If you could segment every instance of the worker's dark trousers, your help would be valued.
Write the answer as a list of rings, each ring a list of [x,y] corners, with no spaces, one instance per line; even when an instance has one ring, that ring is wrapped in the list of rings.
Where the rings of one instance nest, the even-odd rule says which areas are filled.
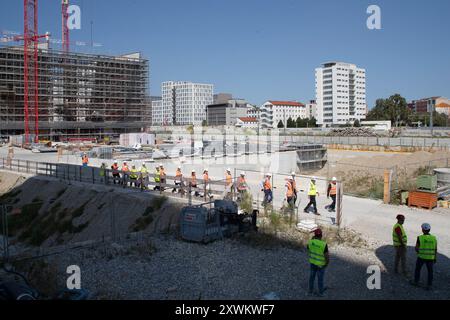
[[[273,199],[272,190],[270,189],[265,189],[264,192],[264,202],[267,204],[271,203]]]
[[[433,278],[433,267],[434,261],[432,260],[426,260],[419,258],[417,258],[415,270],[415,283],[417,284],[420,280],[420,276],[421,270],[424,264],[425,264],[428,272],[428,279],[427,284],[428,286],[432,286]]]
[[[114,174],[112,175],[113,177],[113,181],[115,185],[117,181],[117,184],[120,184],[121,178],[120,179],[120,174],[116,173],[118,174]]]
[[[395,254],[394,269],[396,273],[399,271],[399,265],[401,265],[401,270],[404,274],[405,273],[407,272],[406,265],[406,253],[407,249],[406,246],[395,246]]]
[[[318,283],[319,293],[323,294],[324,290],[324,280],[325,268],[321,268],[313,264],[310,264],[310,269],[309,288],[309,293],[312,293],[314,288],[314,284],[316,276],[317,274],[318,279]]]
[[[317,207],[316,200],[316,196],[311,196],[313,195],[309,196],[310,201],[309,202],[307,206],[305,207],[304,211],[308,211],[308,210],[312,205],[315,213],[317,213],[318,212]]]
[[[332,200],[332,202],[330,206],[329,207],[330,210],[335,210],[336,202],[336,195],[330,195],[330,196]]]

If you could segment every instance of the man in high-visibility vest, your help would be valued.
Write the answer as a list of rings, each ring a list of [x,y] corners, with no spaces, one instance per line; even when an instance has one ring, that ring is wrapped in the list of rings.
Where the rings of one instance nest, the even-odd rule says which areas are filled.
[[[325,208],[327,208],[329,212],[335,212],[336,201],[337,187],[337,178],[335,177],[333,177],[331,183],[329,183],[327,190],[327,198],[330,198],[331,196],[332,202],[332,203]]]
[[[106,184],[106,164],[104,163],[102,163],[100,168],[99,170],[99,174],[101,182]]]
[[[286,189],[286,201],[290,210],[293,210],[295,206],[295,181],[293,177],[292,176],[287,179],[285,187]]]
[[[421,225],[423,234],[417,238],[415,249],[417,253],[417,258],[415,270],[415,274],[413,284],[418,285],[420,280],[420,276],[421,270],[424,264],[425,264],[428,272],[427,285],[426,289],[431,291],[433,279],[433,266],[436,262],[437,256],[437,240],[435,236],[430,234],[431,227],[427,222]]]
[[[175,186],[172,191],[172,193],[178,192],[180,193],[182,192],[181,187],[183,177],[181,169],[181,166],[178,166],[175,174],[175,178],[174,182]]]
[[[138,174],[138,170],[137,170],[135,165],[132,165],[132,167],[130,171],[130,186],[132,186],[136,187],[137,185]]]
[[[310,268],[309,289],[308,294],[311,295],[313,294],[315,278],[318,277],[318,286],[319,292],[318,294],[321,298],[323,295],[325,290],[324,283],[324,278],[325,270],[329,263],[329,256],[328,247],[326,242],[322,240],[322,233],[321,229],[315,229],[313,238],[308,242],[307,246],[309,257]]]
[[[314,214],[316,215],[320,215],[317,210],[316,197],[317,196],[319,196],[319,194],[317,190],[316,181],[315,177],[314,179],[313,177],[310,182],[310,184],[308,192],[309,202],[305,208],[304,207],[304,212],[307,213],[308,213],[309,208],[312,206],[314,210]]]
[[[405,216],[400,214],[396,216],[397,222],[393,227],[392,235],[393,239],[393,245],[395,250],[394,273],[398,273],[399,264],[401,264],[402,272],[405,275],[407,275],[406,264],[407,242],[407,235],[403,227],[405,220]]]
[[[148,177],[148,170],[145,164],[146,163],[143,163],[139,171],[140,173],[140,188],[143,189],[141,190],[148,189],[148,182],[149,184]]]
[[[120,184],[121,176],[120,178],[119,167],[117,161],[114,161],[113,166],[112,164],[111,169],[113,178],[113,182],[115,185],[117,181],[118,184]]]
[[[163,164],[160,164],[160,169],[159,169],[161,185],[161,189],[164,190],[164,184],[166,184],[166,175],[165,170]]]
[[[191,172],[190,183],[189,181],[190,188],[194,188],[193,189],[197,188],[197,181],[196,172],[197,171],[193,170]],[[200,195],[199,194],[198,190],[194,190],[194,195],[196,196]]]
[[[267,173],[263,182],[263,187],[262,191],[264,192],[264,196],[263,205],[267,205],[271,203],[273,199],[273,195],[271,181],[271,174],[269,173]]]
[[[248,188],[245,177],[246,176],[245,172],[241,172],[239,179],[238,177],[237,185],[237,189],[239,193],[243,193],[247,192],[247,188]]]
[[[154,179],[155,185],[154,190],[160,190],[160,181],[161,183],[160,176],[160,167],[158,166],[156,167],[155,168]]]
[[[121,169],[122,173],[122,183],[124,188],[128,185],[129,175],[130,171],[128,166],[127,163],[128,162],[124,162]]]
[[[83,153],[82,160],[82,165],[83,167],[87,167],[89,163],[89,161],[88,157],[86,153]]]
[[[296,203],[298,195],[298,191],[295,178],[296,178],[296,176],[295,172],[292,172],[291,175],[292,179],[292,183],[294,199],[293,200],[294,204]]]
[[[210,183],[209,185],[210,180],[209,175],[209,171],[208,169],[204,169],[203,175],[204,191],[205,194],[204,195],[205,199],[208,196],[210,199],[212,196],[210,190]]]

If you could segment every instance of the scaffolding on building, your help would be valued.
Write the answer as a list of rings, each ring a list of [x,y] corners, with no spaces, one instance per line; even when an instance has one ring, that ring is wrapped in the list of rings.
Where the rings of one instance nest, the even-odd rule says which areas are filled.
[[[39,87],[38,91],[40,139],[57,140],[76,137],[94,137],[98,138],[130,132],[140,132],[151,122],[151,113],[148,95],[149,63],[137,53],[119,56],[110,56],[58,51],[43,47],[39,49],[38,59],[39,65]],[[24,52],[22,47],[0,47],[0,136],[24,134]]]

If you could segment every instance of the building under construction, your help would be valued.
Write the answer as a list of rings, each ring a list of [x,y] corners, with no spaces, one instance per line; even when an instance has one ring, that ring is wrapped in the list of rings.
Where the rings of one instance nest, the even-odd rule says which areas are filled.
[[[132,132],[141,132],[151,122],[150,100],[148,90],[149,68],[148,60],[142,59],[139,53],[120,56],[108,56],[93,54],[69,53],[52,50],[43,47],[38,50],[38,113],[39,138],[57,141],[82,138],[100,138],[116,136],[121,133]],[[24,102],[24,54],[23,47],[0,47],[0,135],[5,136],[23,134],[25,117]],[[36,122],[30,120],[30,128]],[[29,115],[35,117],[35,113]]]

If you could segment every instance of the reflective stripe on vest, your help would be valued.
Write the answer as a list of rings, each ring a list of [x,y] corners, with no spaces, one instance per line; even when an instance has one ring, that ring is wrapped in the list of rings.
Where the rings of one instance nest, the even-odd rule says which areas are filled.
[[[326,264],[325,254],[326,242],[318,239],[311,239],[308,244],[309,260],[310,263],[315,265],[321,267],[325,266]]]
[[[308,195],[312,196],[316,196],[317,194],[317,189],[315,184],[311,182],[310,181],[310,186],[309,190]]]
[[[419,248],[418,257],[425,260],[435,260],[435,257],[437,245],[437,240],[435,236],[431,235],[422,235],[420,236],[419,237]]]
[[[330,195],[336,195],[337,193],[337,191],[336,184],[332,183],[331,182]]]
[[[407,243],[407,236],[402,225],[398,223],[396,223],[393,228],[392,234],[394,247],[395,246],[400,246],[400,244],[401,244],[398,236],[395,230],[398,227],[400,227],[402,235],[402,240],[404,245],[408,244]]]

